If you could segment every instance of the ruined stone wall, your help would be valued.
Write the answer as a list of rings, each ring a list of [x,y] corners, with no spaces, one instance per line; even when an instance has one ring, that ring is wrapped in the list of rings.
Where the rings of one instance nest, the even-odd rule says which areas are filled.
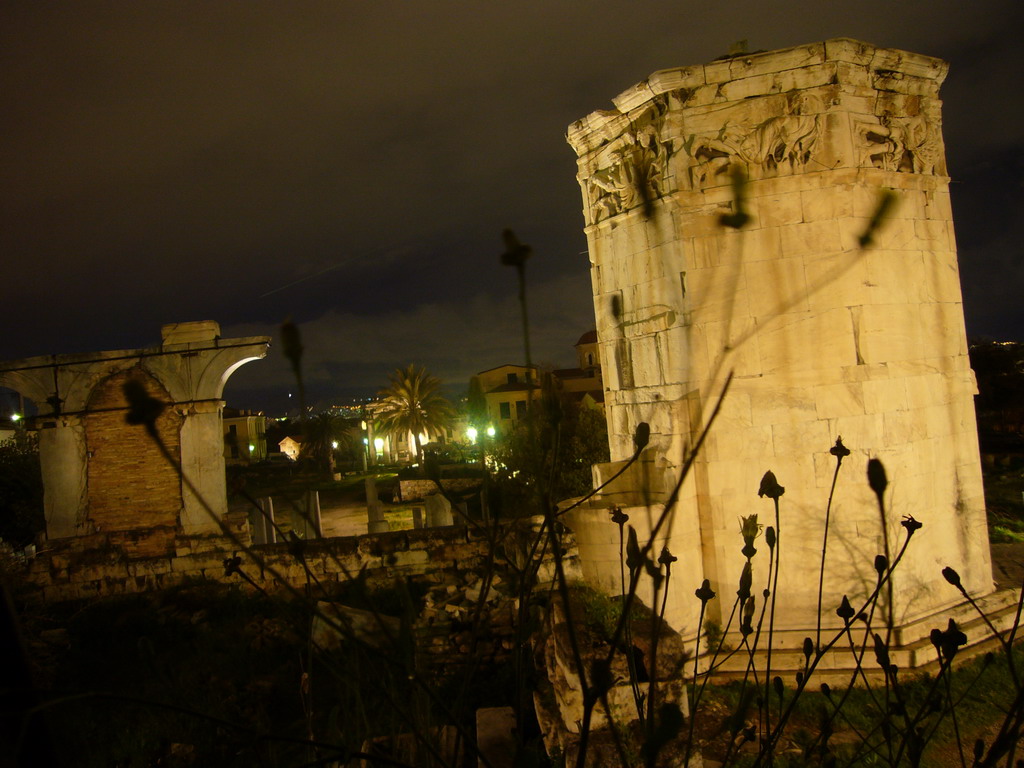
[[[400,480],[400,495],[403,502],[421,501],[428,496],[438,493],[437,485],[433,480],[423,479],[404,480]],[[452,493],[462,493],[481,487],[483,481],[478,478],[443,478],[442,483],[445,491]]]
[[[285,587],[270,572],[271,567],[290,585],[311,601],[336,599],[348,580],[362,573],[368,590],[393,589],[399,582],[409,583],[411,593],[422,598],[412,627],[419,653],[418,665],[455,675],[464,664],[492,668],[506,662],[513,651],[518,617],[517,579],[508,567],[510,550],[493,551],[485,533],[464,528],[450,527],[304,542],[303,553],[310,576],[287,544],[257,546],[252,549],[268,568],[262,569],[244,552],[239,570],[268,593],[282,593]],[[225,558],[234,556],[230,541],[219,536],[178,541],[175,556],[132,560],[110,547],[100,550],[98,541],[73,542],[69,540],[29,562],[7,562],[9,581],[16,586],[18,600],[53,602],[85,600],[166,589],[194,581],[209,580],[236,584],[245,591],[253,588],[238,575],[225,575]],[[564,564],[572,579],[580,578],[572,534],[562,537],[567,554]],[[541,564],[538,575],[543,596],[555,572],[550,557]],[[484,577],[494,564],[488,589],[484,589]],[[330,602],[320,602],[320,610],[329,610]]]
[[[270,338],[221,339],[219,325],[211,320],[163,325],[160,346],[141,349],[47,356],[0,362],[0,382],[33,400],[41,410],[37,419],[47,537],[50,541],[76,537],[110,547],[124,542],[128,556],[148,557],[174,552],[176,536],[218,535],[227,509],[221,416],[223,388],[230,374],[243,364],[265,356]],[[128,379],[141,382],[147,393],[165,406],[155,426],[175,463],[180,463],[180,475],[161,454],[142,426],[126,424],[127,404],[121,388]]]
[[[131,560],[114,548],[99,549],[96,542],[73,542],[42,552],[26,566],[19,591],[21,599],[57,602],[155,590],[176,586],[190,579],[203,579],[239,581],[239,576],[225,576],[225,559],[236,554],[242,557],[241,570],[265,590],[273,592],[283,589],[269,569],[274,568],[286,583],[303,590],[307,586],[307,573],[288,543],[252,546],[252,550],[269,568],[263,571],[246,553],[233,549],[230,541],[220,536],[179,542],[175,556]],[[356,537],[344,537],[304,541],[302,550],[306,565],[324,592],[364,571],[370,587],[385,585],[402,578],[422,579],[439,585],[476,583],[494,561],[499,573],[507,571],[507,561],[515,555],[504,546],[494,554],[485,531],[455,526],[440,528],[402,531]],[[568,553],[565,566],[570,576],[579,574],[573,538],[569,534],[564,545]],[[551,580],[553,565],[548,559],[538,575],[542,582]],[[457,610],[440,610],[447,615],[462,619]]]

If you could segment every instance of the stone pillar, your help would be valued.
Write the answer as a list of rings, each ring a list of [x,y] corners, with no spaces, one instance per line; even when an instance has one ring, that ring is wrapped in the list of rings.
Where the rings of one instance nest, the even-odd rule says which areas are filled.
[[[646,506],[666,499],[730,372],[735,376],[720,415],[684,486],[673,523],[662,540],[681,560],[672,571],[683,577],[668,619],[683,631],[695,626],[698,602],[686,599],[705,576],[720,595],[734,594],[743,563],[737,519],[758,511],[761,525],[773,524],[771,504],[757,498],[760,477],[770,468],[787,491],[782,500],[780,592],[786,601],[775,625],[796,630],[813,627],[824,512],[835,459],[828,452],[839,436],[852,451],[841,472],[831,526],[832,564],[826,575],[825,606],[871,591],[874,555],[882,551],[882,523],[863,475],[868,457],[881,458],[890,473],[888,537],[898,543],[903,515],[924,522],[895,578],[897,621],[903,626],[954,606],[959,595],[934,584],[945,564],[959,570],[968,589],[981,596],[993,590],[973,403],[975,386],[968,360],[937,93],[948,66],[937,59],[842,39],[779,51],[741,55],[701,66],[659,71],[613,100],[615,109],[593,113],[568,127],[568,139],[578,156],[613,463],[595,468],[596,483],[610,476],[633,451],[632,434],[639,421],[650,423],[653,437],[643,460],[605,492],[602,504],[620,503],[643,536],[657,515]],[[604,512],[593,506],[570,516],[589,575],[606,586],[618,581],[617,533]],[[894,200],[881,227],[862,239],[885,193]],[[744,177],[738,205],[734,168]]]
[[[257,500],[258,508],[249,510],[248,517],[252,544],[267,544],[276,542],[276,533],[273,501],[272,497],[268,496]]]
[[[183,476],[195,490],[190,490],[189,484],[183,483],[182,489],[184,506],[180,519],[182,531],[185,535],[219,533],[218,521],[227,513],[226,477],[225,473],[223,427],[221,418],[223,401],[207,401],[192,404],[182,409],[184,418],[181,428],[181,456]]]
[[[454,525],[451,503],[443,494],[435,493],[425,497],[424,501],[426,509],[427,527],[444,527]]]
[[[41,472],[44,482],[44,510],[48,537],[61,538],[87,533],[85,526],[85,513],[87,501],[87,455],[84,437],[84,429],[79,416],[68,416],[40,422],[38,432]]]
[[[371,476],[366,478],[364,482],[368,516],[368,533],[380,533],[389,531],[389,527],[383,513],[383,509],[379,501],[375,482],[375,478]]]

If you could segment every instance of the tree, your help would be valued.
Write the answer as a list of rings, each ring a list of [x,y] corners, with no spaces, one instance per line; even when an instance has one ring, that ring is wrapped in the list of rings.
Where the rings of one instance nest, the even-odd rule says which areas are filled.
[[[588,408],[564,395],[545,382],[543,395],[531,413],[532,425],[526,420],[522,420],[495,440],[490,450],[496,471],[494,479],[510,509],[520,506],[538,484],[544,484],[547,493],[554,502],[582,495],[592,490],[592,465],[610,460],[605,417],[599,410]]]
[[[0,538],[17,547],[22,547],[32,542],[35,535],[45,529],[43,506],[43,490],[36,437],[19,428],[13,439],[0,442]]]
[[[390,385],[379,393],[384,405],[378,413],[380,428],[385,434],[394,435],[408,433],[412,435],[417,458],[422,454],[422,435],[449,427],[454,419],[454,408],[439,392],[441,381],[428,373],[424,367],[413,364],[406,368],[397,370],[390,376]]]
[[[975,373],[979,394],[975,401],[978,415],[979,425],[983,433],[989,434],[994,432],[1019,434],[1024,432],[1024,363],[1024,344],[1012,342],[977,341],[970,345],[969,351],[971,366]]]
[[[312,417],[306,422],[304,439],[301,450],[302,457],[310,459],[320,468],[330,474],[334,474],[336,444],[343,444],[348,445],[351,441],[347,423],[342,417],[327,412],[323,412]]]
[[[471,425],[478,428],[484,428],[488,420],[487,404],[486,399],[479,376],[471,376],[467,394],[466,405],[466,414]]]

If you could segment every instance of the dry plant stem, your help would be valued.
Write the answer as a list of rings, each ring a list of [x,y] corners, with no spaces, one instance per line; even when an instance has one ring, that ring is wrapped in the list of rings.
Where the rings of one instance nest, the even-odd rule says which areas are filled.
[[[870,686],[862,667],[863,656],[866,651],[866,640],[862,642],[858,652],[857,643],[850,629],[850,624],[843,629],[849,641],[851,654],[854,659],[854,669],[849,683],[844,690],[838,704],[829,699],[834,709],[833,715],[826,722],[830,725],[834,722],[835,718],[841,714],[842,709],[853,690],[858,677],[862,679],[864,689],[870,696],[875,707],[879,709],[879,702],[874,695],[874,691]],[[854,732],[863,741],[861,734],[849,721],[844,718],[849,726]],[[869,633],[865,630],[865,639]]]
[[[681,488],[704,442],[720,411],[733,377],[732,371],[730,372],[706,424],[699,435],[693,449],[686,457],[678,479],[665,504],[665,509],[650,532],[648,540],[640,550],[641,560],[649,557],[661,528],[677,503]],[[623,602],[622,610],[611,641],[611,649],[604,663],[610,666],[613,659],[616,647],[623,634],[636,592],[636,584],[632,583]],[[589,725],[589,715],[585,706],[584,713],[587,725]],[[581,761],[578,766],[584,766]],[[556,557],[556,564],[560,562]]]
[[[835,282],[847,272],[851,270],[866,254],[866,249],[859,249],[854,252],[853,258],[848,264],[838,265],[827,272],[814,284],[808,286],[806,291],[785,300],[781,300],[766,316],[766,321],[740,335],[731,342],[730,350],[735,350],[759,332],[763,332],[766,324],[772,322],[803,302],[805,302],[819,292]]]
[[[693,714],[690,718],[690,730],[686,755],[688,761],[693,740],[693,732],[696,721],[696,714],[699,710],[700,700],[708,686],[713,672],[724,664],[738,652],[738,648],[731,649],[719,662],[718,658],[725,644],[725,640],[732,626],[732,621],[739,607],[739,597],[732,601],[732,608],[729,612],[729,617],[720,636],[707,671],[699,674],[704,679],[700,681],[700,687],[696,689],[697,669],[697,663],[699,659],[694,654],[693,663],[693,685],[697,692],[692,696],[693,702],[691,707]],[[703,615],[703,607],[701,606],[701,618]]]
[[[769,571],[772,582],[770,600],[768,638],[765,677],[765,687],[764,710],[765,732],[771,733],[770,697],[769,690],[772,679],[771,670],[774,630],[774,620],[778,582],[781,559],[781,538],[779,504],[779,500],[777,496],[773,500],[775,519],[775,528],[776,538],[774,550],[774,570],[772,568],[770,559]],[[774,749],[773,740],[769,738],[767,746],[767,754],[769,766],[773,765],[774,757]],[[780,712],[782,706],[780,700]]]
[[[528,648],[528,637],[525,633],[527,625],[529,598],[532,592],[536,573],[548,545],[548,538],[546,534],[548,521],[544,518],[539,531],[533,539],[522,570],[519,573],[517,618],[515,628],[515,650],[513,660],[513,673],[515,682],[517,727],[520,733],[525,732],[525,717],[526,705],[523,700],[528,693],[526,683],[526,661],[524,657]],[[543,548],[538,556],[538,547]]]
[[[1009,712],[1000,727],[999,731],[993,739],[989,751],[978,764],[978,768],[994,768],[1003,755],[1008,755],[1006,767],[1012,766],[1017,742],[1024,724],[1024,688],[1018,688],[1014,701],[1011,705]]]
[[[903,694],[898,678],[898,672],[891,668],[885,672],[888,686],[888,680],[891,679],[891,689],[897,706],[887,711],[887,714],[897,715],[901,713],[903,724],[903,728],[901,732],[900,749],[905,745],[909,746],[909,742],[916,736],[910,724],[909,706]],[[895,721],[893,725],[895,728]]]
[[[487,524],[479,525],[459,510],[459,515],[475,528],[483,528],[487,535],[488,555],[485,561],[487,565],[482,582],[480,597],[476,604],[471,622],[471,631],[469,656],[471,660],[464,672],[463,677],[466,683],[460,690],[460,694],[456,701],[456,711],[461,707],[462,694],[468,693],[470,681],[479,669],[482,659],[476,652],[481,641],[483,628],[483,611],[492,585],[497,559],[497,546],[500,541],[508,536],[509,531],[506,529],[504,536],[499,536],[499,530],[496,524]],[[523,679],[519,651],[520,643],[517,641],[514,662],[514,677],[518,689]],[[439,479],[434,480],[436,485],[454,507],[457,508]],[[526,602],[525,595],[521,595],[520,606]],[[522,616],[516,627],[523,626]],[[532,563],[532,552],[527,561]]]
[[[697,710],[697,691],[696,684],[698,673],[699,650],[700,638],[707,601],[702,600],[697,626],[697,633],[694,652],[694,667],[690,698],[692,708],[688,718],[690,722],[689,727],[686,750],[684,756],[683,765],[688,766],[691,753],[694,734]]]
[[[625,642],[625,654],[629,676],[629,682],[641,728],[645,728],[645,718],[643,706],[643,698],[639,685],[636,665],[633,650],[631,623],[627,616],[625,626],[624,636]],[[623,589],[623,598],[627,591],[633,592],[638,584],[642,565],[631,570],[629,589]],[[620,572],[621,570],[621,540],[622,526],[620,526]],[[615,646],[611,647],[613,654]],[[622,606],[626,604],[624,598]]]
[[[642,709],[642,699],[637,680],[637,674],[632,649],[631,631],[627,621],[625,634],[627,651],[626,658],[630,684],[635,706],[642,725],[644,721],[644,715]],[[627,590],[625,578],[624,535],[624,522],[618,522],[619,536],[620,591],[624,605],[625,597]],[[630,577],[630,589],[633,588],[635,573],[631,570]]]
[[[754,640],[751,650],[751,654],[748,661],[749,666],[754,664],[753,653],[759,645],[759,641],[763,626],[764,618],[769,606],[769,600],[770,594],[763,598],[762,605],[755,630]],[[776,571],[777,567],[774,550],[769,550],[769,559],[768,572],[766,582],[766,589],[762,591],[762,595],[766,592],[771,592],[770,587],[773,573]]]
[[[537,535],[533,539],[525,561],[525,566],[519,574],[517,618],[515,628],[515,643],[513,661],[513,675],[515,682],[517,733],[525,733],[529,694],[526,682],[528,643],[529,638],[527,634],[529,598],[533,590],[536,575],[548,546],[549,539],[547,535],[548,518],[544,517]]]
[[[569,506],[557,512],[557,516],[561,516],[574,509],[580,506],[603,489],[629,469],[638,459],[643,449],[638,449],[626,462],[620,469],[599,486],[592,490]]]
[[[562,562],[563,554],[552,520],[548,525],[549,543],[555,563],[557,587],[564,611],[566,628],[574,663],[583,693],[584,701],[583,721],[580,730],[580,739],[578,747],[577,768],[584,768],[593,708],[595,701],[592,690],[588,684],[585,667],[579,648],[578,640],[570,612],[568,587]]]
[[[842,461],[841,454],[837,459],[826,507],[819,577],[816,622],[815,649],[819,651],[821,640],[821,624],[824,574],[829,530],[830,516],[837,480]]]
[[[600,697],[600,701],[605,711],[610,726],[608,730],[611,736],[621,767],[626,768],[630,767],[630,761],[626,752],[624,743],[617,727],[616,729],[612,716],[612,711],[608,697],[607,691],[603,691]]]
[[[185,475],[180,464],[169,451],[158,434],[147,425],[147,431],[166,460],[170,463],[189,490],[199,501],[209,516],[220,528],[223,534],[248,555],[261,569],[270,573],[284,589],[297,599],[308,599],[300,591],[290,585],[276,569],[265,562],[241,541],[223,522],[214,512],[205,499]],[[473,749],[487,768],[491,768],[489,761],[476,747],[476,742],[468,738],[468,734],[457,718],[453,717],[446,704],[437,697],[435,692],[417,676],[413,675],[412,679],[415,684],[427,693],[438,708],[451,720],[460,734]],[[314,605],[312,609],[313,614],[344,635],[347,630],[340,622],[318,610]],[[372,612],[387,640],[391,643],[396,643],[375,607]],[[382,655],[386,661],[398,662]],[[421,737],[414,727],[417,738]]]
[[[668,592],[671,573],[671,562],[666,562],[665,567],[665,585],[660,608],[656,621],[652,611],[651,630],[652,639],[651,646],[651,669],[647,697],[647,714],[648,722],[652,731],[655,720],[655,709],[657,694],[657,686],[658,676],[657,657],[658,643],[664,622],[664,618],[667,607]]]
[[[794,710],[796,702],[825,654],[835,646],[848,630],[848,623],[815,656],[808,668],[803,680],[799,683],[795,694],[784,709],[770,736],[769,742],[773,742],[778,739]],[[909,533],[895,559],[880,577],[874,589],[865,601],[861,609],[855,612],[854,616],[858,616],[876,601],[881,590],[889,579],[893,571],[901,561],[906,551],[911,538]],[[762,756],[760,754],[755,765],[760,765]]]
[[[885,613],[886,627],[885,645],[888,649],[894,627],[893,583],[890,575],[886,580],[886,609]],[[877,493],[877,497],[883,540],[884,553],[887,564],[891,562],[891,557],[887,516],[884,502],[883,493]],[[888,571],[891,575],[891,566]]]
[[[1022,614],[1022,610],[1024,610],[1024,583],[1023,581],[1018,592],[1018,602],[1014,621],[1010,632],[1006,642],[1008,647],[1012,647],[1015,641],[1016,633],[1020,625]]]
[[[992,634],[1000,644],[1007,658],[1008,668],[1015,687],[1020,688],[1020,681],[1018,677],[1012,651],[1012,647],[1007,639],[1003,638],[1002,634],[997,630],[988,617],[962,585],[957,585],[957,589],[979,615],[985,623]],[[1022,591],[1020,599],[1024,599],[1024,591]],[[1015,622],[1014,631],[1017,625]]]
[[[694,674],[692,686],[690,724],[686,751],[683,764],[688,765],[692,750],[697,714],[699,710],[700,701],[709,683],[711,674],[715,669],[734,655],[738,651],[734,650],[727,654],[721,662],[716,662],[724,646],[725,639],[736,615],[739,603],[739,597],[733,603],[729,617],[719,637],[717,645],[712,654],[708,670],[700,675],[703,679],[699,688],[697,686],[699,656],[695,650],[694,665]],[[703,619],[706,604],[702,604],[698,627],[698,647],[699,645],[699,634],[703,626]]]
[[[524,347],[526,363],[528,370],[532,367],[529,326],[527,306],[527,296],[525,276],[525,263],[520,261],[516,266],[519,290],[518,297],[520,307],[522,323]]]

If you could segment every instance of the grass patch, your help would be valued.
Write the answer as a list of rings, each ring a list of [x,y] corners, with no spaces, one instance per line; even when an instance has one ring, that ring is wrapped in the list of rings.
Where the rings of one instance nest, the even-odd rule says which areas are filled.
[[[925,768],[941,768],[960,764],[957,731],[969,766],[975,740],[981,738],[989,745],[1002,722],[1005,710],[1017,695],[1008,661],[1004,654],[989,655],[968,660],[955,668],[949,678],[949,687],[929,675],[901,675],[900,694],[911,716],[925,712],[918,724],[927,742],[920,764]],[[888,742],[881,734],[881,710],[887,697],[883,686],[873,685],[872,689],[854,688],[844,701],[839,686],[834,686],[829,697],[816,688],[808,688],[801,694],[774,763],[778,767],[809,765],[806,750],[818,748],[823,716],[834,716],[838,703],[842,706],[832,725],[835,732],[829,742],[839,765],[889,765]],[[721,759],[725,754],[728,736],[722,734],[720,726],[724,719],[735,712],[741,700],[741,683],[708,687],[697,716],[699,741],[706,759]],[[757,745],[748,744],[730,765],[744,766],[753,764]],[[1018,643],[1014,650],[1014,662],[1018,670],[1024,669],[1024,644]],[[795,680],[785,680],[784,703],[788,703],[795,690]],[[903,727],[903,716],[895,715],[890,719],[896,729]],[[778,718],[778,700],[772,693],[773,720]],[[745,718],[757,720],[755,707]],[[867,665],[871,657],[870,649],[864,661]],[[902,764],[909,764],[905,751]],[[891,741],[898,745],[898,733]]]
[[[989,536],[991,543],[1005,543],[1024,542],[1024,469],[1014,469],[987,467],[983,474],[986,507],[988,515]]]

